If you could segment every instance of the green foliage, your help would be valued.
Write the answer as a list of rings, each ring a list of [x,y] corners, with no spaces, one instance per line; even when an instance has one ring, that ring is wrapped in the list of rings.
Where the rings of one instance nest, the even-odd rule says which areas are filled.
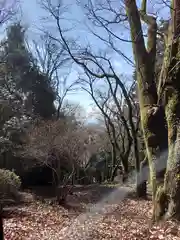
[[[7,30],[7,38],[4,49],[4,53],[6,60],[6,68],[8,71],[9,77],[9,81],[11,77],[11,80],[16,84],[14,85],[16,89],[19,89],[23,87],[23,91],[25,88],[25,80],[27,85],[28,84],[27,79],[28,74],[32,66],[33,60],[31,53],[27,50],[25,43],[25,30],[21,24],[20,23],[16,23],[14,24],[9,26]]]
[[[30,97],[32,102],[33,110],[34,113],[37,117],[37,115],[44,119],[49,119],[54,115],[56,110],[54,104],[55,98],[55,94],[51,85],[50,79],[46,78],[48,77],[44,75],[35,67],[31,70],[32,78],[32,84],[29,89],[30,89],[31,93]]]
[[[13,24],[8,27],[7,32],[7,37],[2,43],[2,49],[0,53],[0,58],[5,60],[0,69],[3,74],[0,80],[1,88],[0,92],[1,98],[9,99],[14,100],[13,105],[16,101],[16,108],[18,111],[23,110],[26,114],[34,116],[38,116],[45,119],[52,117],[56,110],[54,104],[55,97],[55,93],[53,89],[51,80],[41,72],[33,55],[27,46],[25,36],[26,31],[24,27],[18,22]],[[24,94],[26,97],[25,105],[23,103]],[[21,109],[23,105],[25,109]],[[17,107],[17,102],[19,104]]]
[[[18,191],[21,185],[21,181],[19,177],[13,172],[8,170],[2,169],[0,169],[0,197],[1,199],[8,198],[13,198],[13,199],[17,197],[18,195]]]

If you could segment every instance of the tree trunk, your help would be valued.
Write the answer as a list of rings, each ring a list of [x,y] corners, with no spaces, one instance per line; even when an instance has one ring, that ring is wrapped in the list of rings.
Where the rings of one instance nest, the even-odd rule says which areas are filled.
[[[180,137],[180,81],[179,83],[180,75],[180,41],[179,37],[180,31],[180,2],[176,0],[173,1],[172,20],[172,24],[169,29],[168,43],[166,47],[163,69],[162,68],[159,91],[160,100],[164,103],[168,130],[168,156],[166,172],[165,176],[164,183],[158,190],[156,196],[156,218],[157,220],[165,215],[165,218],[174,218],[180,221],[180,151],[180,143],[179,145]]]
[[[157,139],[156,132],[154,128],[154,121],[156,114],[158,111],[156,86],[154,81],[154,77],[156,46],[156,33],[157,27],[155,19],[151,17],[151,21],[149,23],[149,30],[148,43],[149,49],[147,50],[145,46],[140,18],[140,14],[137,8],[136,1],[134,0],[126,0],[125,3],[131,31],[131,36],[136,67],[137,76],[138,92],[140,104],[141,122],[147,154],[149,164],[151,183],[153,191],[153,197],[154,199],[156,188],[156,180],[154,164],[153,160],[155,159],[155,155],[153,149],[157,147]],[[147,15],[144,8],[141,15],[144,17]],[[140,174],[138,171],[138,175]]]
[[[147,198],[147,187],[148,171],[149,171],[148,166],[148,160],[146,156],[145,159],[141,162],[140,166],[140,170],[138,175],[137,173],[136,186],[136,188],[137,196],[141,198]]]
[[[116,163],[117,156],[116,155],[116,151],[117,151],[116,147],[114,143],[112,143],[111,156],[111,160],[112,158],[111,163],[112,161],[111,172],[111,182],[113,182],[115,177],[115,171],[114,171]]]
[[[113,182],[116,175],[117,169],[118,168],[114,168],[113,170],[112,168],[111,179],[110,177],[110,182]]]
[[[156,19],[152,16],[147,15],[146,10],[146,5],[147,1],[143,0],[142,3],[141,10],[139,11],[136,4],[136,0],[125,0],[126,10],[128,18],[131,31],[131,37],[136,68],[137,78],[138,92],[140,105],[141,125],[143,133],[150,174],[150,182],[152,190],[153,210],[153,215],[155,215],[155,199],[157,186],[156,183],[156,173],[155,164],[157,147],[161,151],[167,147],[167,131],[165,127],[164,112],[164,108],[158,104],[158,98],[155,80],[155,71],[156,49],[156,44],[157,26]],[[144,39],[142,29],[141,20],[147,24],[148,28],[148,36],[147,47],[145,47]],[[145,183],[143,180],[144,176],[140,176],[137,180],[139,185],[143,184],[142,185],[142,191],[145,190]],[[142,171],[137,173],[142,175]]]

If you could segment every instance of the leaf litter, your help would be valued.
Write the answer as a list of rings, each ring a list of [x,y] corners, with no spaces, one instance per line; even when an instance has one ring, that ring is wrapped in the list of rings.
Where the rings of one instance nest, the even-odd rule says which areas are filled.
[[[27,240],[32,239],[37,240],[41,239],[42,240],[88,240],[92,239],[97,240],[139,240],[143,239],[156,240],[180,240],[180,224],[172,221],[160,222],[159,224],[151,225],[152,207],[151,201],[145,200],[140,200],[128,198],[118,202],[118,199],[113,203],[104,202],[96,212],[95,202],[93,196],[98,197],[92,194],[83,202],[83,194],[78,198],[76,193],[75,199],[71,196],[70,198],[72,202],[76,202],[76,206],[65,207],[43,203],[39,201],[34,201],[17,207],[8,213],[4,221],[5,240]]]

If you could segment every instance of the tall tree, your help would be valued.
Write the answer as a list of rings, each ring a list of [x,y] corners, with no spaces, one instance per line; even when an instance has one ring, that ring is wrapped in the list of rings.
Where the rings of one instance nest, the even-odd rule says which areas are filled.
[[[180,32],[180,3],[176,0],[172,0],[171,19],[171,23],[169,26],[168,38],[166,48],[164,55],[164,60],[160,78],[158,90],[159,98],[159,102],[164,105],[168,131],[168,159],[166,173],[164,181],[164,185],[160,187],[157,193],[157,217],[163,216],[166,212],[166,217],[174,217],[180,220],[180,202],[179,198],[180,190],[180,165],[179,146],[180,134],[179,136],[180,128],[179,124],[180,116],[180,88],[179,79],[180,75],[179,54],[180,40],[179,36]]]
[[[13,18],[12,17],[15,15],[17,8],[16,8],[17,6],[17,1],[13,1],[13,3],[9,3],[8,1],[4,0],[2,0],[0,3],[0,26],[1,26],[9,20]],[[0,239],[4,240],[4,230],[3,226],[2,209],[2,204],[0,207]],[[0,62],[1,63],[5,62],[4,61],[4,59]]]
[[[89,14],[92,16],[96,26],[102,26],[107,34],[107,38],[101,35],[94,33],[95,35],[114,50],[124,56],[122,52],[117,49],[115,42],[112,41],[112,35],[118,41],[128,42],[115,33],[113,27],[111,27],[114,23],[118,24],[128,19],[130,31],[137,77],[138,95],[140,108],[141,122],[149,168],[153,197],[153,217],[156,219],[161,216],[165,215],[172,217],[180,218],[180,202],[179,198],[180,188],[180,159],[178,151],[179,138],[180,102],[180,86],[178,81],[180,72],[179,63],[179,49],[180,19],[180,4],[178,0],[172,0],[171,13],[171,23],[169,24],[168,37],[165,36],[165,49],[162,70],[158,82],[155,76],[156,66],[157,39],[158,31],[157,20],[155,16],[147,13],[147,0],[142,0],[141,9],[137,6],[138,1],[134,0],[127,0],[123,1],[125,5],[125,12],[118,10],[121,9],[113,5],[114,1],[105,1],[98,3],[97,11],[94,11],[94,2],[89,0],[85,7],[90,9]],[[101,55],[92,51],[89,46],[84,49],[80,46],[75,47],[71,46],[64,35],[61,24],[60,17],[61,3],[55,7],[50,0],[42,0],[43,7],[48,11],[56,23],[59,36],[50,35],[58,44],[64,43],[67,51],[74,61],[76,63],[92,76],[102,80],[108,78],[113,80],[118,83],[123,92],[125,100],[128,100],[127,95],[118,73],[114,71],[110,60]],[[155,160],[164,153],[167,153],[163,159],[162,163],[166,168],[166,173],[163,185],[157,186],[156,175],[157,166]],[[98,17],[102,8],[111,13],[107,19],[103,16]],[[147,28],[147,45],[145,42],[143,28],[143,22]],[[135,147],[137,142],[134,137],[133,144]],[[134,127],[132,127],[130,132],[134,133]],[[128,109],[132,113],[131,104]],[[143,172],[141,176],[143,179]]]
[[[50,38],[52,39],[61,46],[63,43],[67,52],[74,62],[85,71],[83,72],[89,74],[93,78],[101,79],[101,81],[105,81],[108,79],[113,82],[117,84],[117,85],[121,90],[123,94],[123,98],[126,100],[129,117],[129,121],[130,129],[133,141],[133,150],[135,158],[137,163],[139,162],[138,145],[136,135],[136,131],[133,120],[133,111],[131,102],[129,98],[127,89],[121,79],[118,72],[116,72],[111,60],[109,56],[105,52],[99,53],[95,53],[90,46],[83,48],[81,45],[75,44],[75,41],[71,41],[64,36],[65,32],[62,28],[61,23],[61,16],[63,7],[63,3],[60,1],[58,4],[49,0],[43,0],[39,2],[41,2],[41,6],[49,13],[50,17],[54,20],[57,27],[57,35],[50,32],[49,33]],[[87,3],[92,7],[94,6],[91,0]],[[137,164],[137,168],[138,172],[137,177],[139,173],[139,164]],[[111,43],[111,38],[108,42]],[[111,45],[112,49],[114,49],[113,46]],[[92,9],[92,15],[94,13]],[[139,179],[136,180],[139,182]]]
[[[37,65],[32,53],[27,49],[25,38],[25,30],[22,25],[18,22],[13,24],[8,27],[7,32],[7,38],[3,42],[2,58],[5,58],[5,62],[3,66],[3,70],[4,74],[1,82],[3,86],[9,94],[9,95],[13,96],[13,99],[19,99],[21,104],[25,102],[26,114],[30,110],[31,115],[38,116],[44,118],[51,118],[55,111],[54,101],[55,99],[55,94],[53,90],[51,80],[48,75],[42,73]],[[24,95],[26,100],[24,102]],[[19,94],[16,94],[18,90]]]
[[[96,85],[98,79],[86,73],[88,78],[82,80],[83,84],[83,88],[92,98],[96,106],[99,110],[103,117],[110,143],[112,148],[111,152],[112,156],[111,179],[113,181],[116,174],[118,166],[122,164],[124,172],[124,176],[127,176],[129,172],[128,162],[131,151],[132,145],[132,138],[129,125],[128,123],[129,115],[128,111],[125,115],[123,107],[123,99],[121,91],[117,83],[113,84],[113,80],[112,82],[108,77],[106,82],[104,84],[105,90],[100,88],[100,86]]]
[[[180,101],[180,87],[178,81],[180,72],[179,63],[179,55],[180,13],[180,5],[178,1],[172,0],[171,23],[169,26],[168,38],[166,44],[166,49],[164,55],[164,60],[159,82],[158,91],[155,86],[154,70],[156,51],[156,44],[157,26],[156,19],[153,17],[146,14],[146,7],[147,1],[143,1],[141,10],[139,12],[135,1],[125,1],[127,13],[131,30],[131,36],[133,43],[133,48],[136,65],[136,70],[138,74],[138,86],[140,102],[141,120],[145,141],[146,149],[149,162],[150,171],[153,190],[154,216],[157,219],[163,216],[179,218],[180,206],[179,196],[180,190],[180,180],[179,176],[180,170],[180,160],[178,151],[179,137],[179,121],[180,117],[179,113]],[[165,183],[157,188],[156,183],[156,175],[154,169],[154,162],[155,154],[153,149],[158,147],[160,151],[168,149],[167,167],[164,182]],[[145,47],[141,24],[140,18],[148,24],[148,45],[147,50]],[[166,135],[164,118],[167,120],[168,138]],[[164,126],[160,129],[156,130],[157,122],[159,122],[158,126]],[[165,109],[165,117],[162,110],[159,109]],[[162,141],[164,137],[166,141]]]
[[[141,124],[145,141],[145,145],[147,154],[147,158],[149,163],[150,175],[151,184],[153,193],[153,203],[155,207],[155,196],[157,188],[156,185],[156,173],[155,169],[156,151],[157,147],[161,152],[167,148],[167,142],[163,139],[167,139],[165,126],[164,121],[164,112],[162,106],[157,105],[158,99],[154,73],[155,69],[156,50],[157,30],[157,25],[156,20],[154,17],[147,14],[146,8],[147,0],[142,1],[141,11],[139,11],[136,4],[134,0],[130,1],[126,0],[125,2],[127,15],[128,17],[131,32],[131,36],[133,48],[134,57],[136,66],[137,79],[139,100],[140,102]],[[147,48],[146,48],[144,40],[141,22],[141,19],[147,24],[148,28],[148,35]],[[162,126],[162,129],[156,128],[158,122],[158,126]],[[153,213],[155,214],[155,208]]]

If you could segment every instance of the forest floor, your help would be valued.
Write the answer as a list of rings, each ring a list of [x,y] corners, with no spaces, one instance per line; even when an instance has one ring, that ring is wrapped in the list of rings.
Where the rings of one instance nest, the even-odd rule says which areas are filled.
[[[170,221],[162,222],[157,225],[152,225],[151,221],[152,209],[152,205],[150,200],[139,200],[128,194],[133,190],[129,187],[93,185],[85,187],[79,186],[75,188],[74,194],[69,196],[66,206],[62,206],[52,205],[48,203],[31,199],[33,195],[29,195],[30,202],[5,209],[4,217],[5,239],[10,240],[15,240],[20,239],[24,240],[28,239],[35,240],[69,240],[91,240],[89,239],[100,240],[102,239],[107,240],[131,240],[152,239],[150,240],[160,239],[173,240],[180,239],[180,224]]]

